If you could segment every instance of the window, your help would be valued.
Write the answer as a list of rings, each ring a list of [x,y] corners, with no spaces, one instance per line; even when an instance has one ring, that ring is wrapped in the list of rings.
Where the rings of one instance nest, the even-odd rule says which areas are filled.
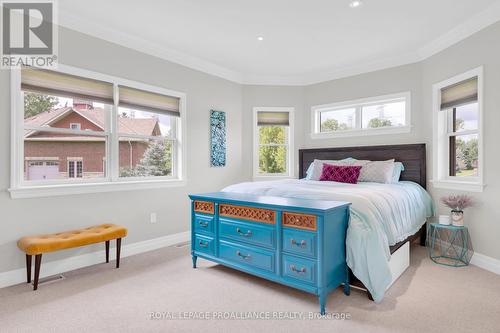
[[[39,193],[61,192],[57,185],[74,184],[74,190],[64,189],[73,193],[113,190],[127,185],[130,189],[177,185],[185,176],[183,137],[185,95],[175,92],[121,79],[81,70],[61,65],[58,72],[28,67],[12,71],[13,111],[13,128],[23,129],[13,133],[12,174],[11,196],[16,197],[37,196],[37,188]],[[53,156],[50,161],[46,156]],[[83,183],[87,186],[77,186]]]
[[[81,160],[69,160],[68,163],[68,167],[67,171],[68,175],[68,178],[82,178],[83,176],[83,161]]]
[[[352,136],[410,132],[410,92],[364,99],[353,101],[317,106],[312,107],[312,138],[319,138],[343,136]]]
[[[293,117],[294,108],[278,108],[274,107],[264,108],[254,108],[254,177],[289,177],[293,176]]]
[[[437,84],[433,85],[434,95],[434,149],[435,159],[433,183],[435,187],[476,191],[482,191],[483,184],[482,177],[482,67]]]

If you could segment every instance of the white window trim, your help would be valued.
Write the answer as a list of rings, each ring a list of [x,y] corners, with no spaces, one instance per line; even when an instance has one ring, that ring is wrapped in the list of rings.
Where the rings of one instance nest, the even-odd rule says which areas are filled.
[[[21,83],[21,69],[11,68],[11,185],[8,190],[12,198],[25,198],[105,192],[186,186],[187,181],[186,148],[186,101],[187,95],[184,93],[158,87],[122,78],[82,69],[58,63],[57,71],[63,73],[110,82],[114,83],[114,104],[107,120],[110,128],[117,129],[118,97],[118,84],[155,93],[169,95],[180,99],[179,107],[180,115],[176,122],[175,130],[177,134],[175,149],[177,153],[177,160],[173,168],[174,176],[136,178],[132,179],[118,177],[119,150],[118,141],[118,134],[116,130],[108,132],[97,132],[79,131],[87,135],[109,137],[106,149],[106,156],[109,156],[109,163],[106,163],[106,177],[99,179],[78,179],[74,182],[70,180],[34,181],[28,182],[24,180],[24,149],[22,140],[24,133],[24,102],[22,98]],[[70,132],[76,133],[80,130],[62,129],[55,129],[51,128],[50,131]]]
[[[411,91],[405,92],[365,98],[360,99],[314,106],[311,107],[311,139],[321,139],[345,137],[353,137],[377,135],[408,133],[411,132],[412,127],[411,122]],[[373,104],[378,104],[401,98],[404,98],[406,103],[405,108],[405,126],[373,128],[367,129],[358,128],[349,130],[334,132],[320,132],[320,112],[332,109],[356,108],[357,115],[356,119],[357,124],[362,119],[359,116],[361,107]],[[360,126],[360,123],[356,125]]]
[[[433,178],[431,182],[434,188],[476,192],[482,192],[485,186],[484,181],[484,174],[483,125],[484,94],[483,85],[483,66],[479,67],[433,85],[433,106],[432,110],[433,114]],[[448,119],[447,112],[440,112],[441,89],[463,81],[478,76],[478,131],[479,135],[478,144],[478,177],[449,177],[449,146],[447,129],[448,123]]]
[[[253,107],[253,159],[252,163],[253,167],[253,180],[271,180],[293,178],[294,176],[294,156],[295,158],[294,149],[294,115],[295,107]],[[257,122],[257,113],[266,111],[273,112],[289,112],[288,140],[287,161],[287,173],[283,174],[261,174],[258,172],[259,168],[259,134]]]

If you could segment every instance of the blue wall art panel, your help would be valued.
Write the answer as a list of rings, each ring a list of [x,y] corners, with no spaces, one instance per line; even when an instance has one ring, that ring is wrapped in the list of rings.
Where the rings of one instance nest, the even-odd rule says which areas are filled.
[[[226,165],[226,117],[225,112],[212,110],[210,112],[211,143],[211,166],[216,167],[222,167]]]

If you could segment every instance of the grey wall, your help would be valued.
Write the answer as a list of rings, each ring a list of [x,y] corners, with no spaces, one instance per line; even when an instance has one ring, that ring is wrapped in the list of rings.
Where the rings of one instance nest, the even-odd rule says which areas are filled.
[[[151,56],[66,29],[60,28],[60,62],[65,64],[187,93],[187,168],[188,185],[184,187],[138,191],[118,192],[12,200],[7,191],[10,185],[10,73],[6,70],[0,70],[0,215],[0,272],[24,267],[24,256],[16,247],[16,240],[24,235],[52,232],[107,222],[122,224],[129,228],[129,235],[123,242],[127,244],[189,230],[189,206],[188,193],[218,190],[227,185],[244,180],[241,171],[243,166],[242,151],[242,86],[237,84],[186,68]],[[209,111],[212,107],[227,112],[227,161],[226,168],[209,168]],[[100,244],[93,246],[51,254],[43,260],[50,261],[80,253],[96,251],[103,248]],[[149,224],[149,215],[152,211],[158,213],[158,224]]]
[[[295,126],[296,148],[330,147],[385,144],[427,143],[428,171],[428,179],[432,180],[432,85],[436,83],[484,64],[484,103],[484,126],[485,179],[486,186],[483,193],[471,193],[479,201],[479,205],[466,211],[466,224],[470,230],[473,244],[477,252],[500,260],[500,210],[500,178],[496,175],[500,164],[498,124],[500,124],[500,29],[500,22],[479,32],[457,44],[421,62],[303,87],[283,87],[243,86],[243,104],[245,124],[251,125],[251,107],[256,106],[292,106],[296,105],[296,122]],[[405,134],[380,135],[351,138],[311,139],[311,106],[395,93],[406,91],[412,91],[412,132]],[[438,202],[440,196],[458,191],[434,190],[430,182],[427,187],[434,198],[439,213],[449,213]],[[243,146],[245,152],[252,148],[251,127],[244,126]],[[250,156],[250,160],[243,162],[251,171]]]
[[[500,169],[500,156],[499,152],[500,140],[499,130],[500,114],[500,23],[497,23],[432,57],[422,62],[423,76],[422,84],[423,92],[423,107],[425,111],[424,128],[424,136],[430,139],[432,138],[432,84],[439,82],[482,65],[484,66],[484,164],[484,179],[486,186],[483,193],[473,194],[480,205],[465,212],[466,224],[469,228],[475,251],[500,260],[500,178],[497,174]],[[443,195],[451,193],[451,191],[437,190],[430,190],[436,200]],[[432,155],[429,151],[428,156],[430,177],[432,174]],[[440,213],[447,213],[446,209],[440,206]]]
[[[374,145],[394,142],[395,135],[399,143],[418,142],[424,142],[423,131],[423,112],[421,104],[422,91],[421,78],[421,64],[415,64],[407,65],[336,80],[321,83],[305,87],[305,109],[309,113],[304,119],[304,147],[330,147],[364,145]],[[411,91],[411,119],[412,131],[406,134],[366,136],[353,138],[311,139],[311,107],[317,105],[354,100],[363,98],[397,93]]]
[[[475,195],[481,205],[466,212],[466,223],[470,228],[474,245],[477,252],[499,259],[500,213],[495,209],[500,203],[500,178],[495,176],[499,163],[497,125],[500,121],[500,46],[498,42],[500,34],[500,22],[420,63],[408,65],[303,87],[257,86],[243,86],[180,66],[142,53],[62,28],[60,32],[60,61],[65,64],[117,76],[187,93],[188,141],[188,186],[178,188],[11,200],[6,190],[10,185],[10,110],[9,71],[0,70],[0,190],[1,231],[0,236],[0,272],[23,267],[25,260],[14,244],[21,235],[49,232],[105,222],[125,224],[131,231],[124,244],[189,230],[189,208],[188,193],[217,190],[229,184],[252,179],[252,108],[256,106],[295,107],[295,159],[299,148],[423,142],[428,143],[429,180],[432,176],[432,126],[431,85],[480,65],[485,65],[485,181],[487,185],[484,192]],[[394,93],[412,91],[412,132],[407,134],[315,140],[311,139],[310,108],[315,105]],[[208,111],[211,107],[227,111],[228,123],[228,164],[226,168],[209,168]],[[83,252],[96,251],[100,245],[54,254],[43,260],[53,260]],[[158,212],[158,224],[149,224],[149,212]],[[435,199],[450,191],[438,191],[429,187]]]

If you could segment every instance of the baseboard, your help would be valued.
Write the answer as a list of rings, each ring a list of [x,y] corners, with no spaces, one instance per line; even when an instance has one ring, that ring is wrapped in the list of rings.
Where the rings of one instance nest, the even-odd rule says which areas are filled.
[[[471,264],[481,268],[500,275],[500,260],[491,257],[478,253],[474,253],[474,254],[471,259]]]
[[[105,256],[104,250],[81,255],[64,259],[45,263],[42,262],[42,266],[40,274],[41,278],[54,275],[84,267],[102,263]],[[190,240],[191,234],[190,230],[179,233],[165,236],[122,246],[121,253],[121,258],[157,249],[182,243]],[[26,268],[24,268],[0,273],[0,288],[26,282]]]

